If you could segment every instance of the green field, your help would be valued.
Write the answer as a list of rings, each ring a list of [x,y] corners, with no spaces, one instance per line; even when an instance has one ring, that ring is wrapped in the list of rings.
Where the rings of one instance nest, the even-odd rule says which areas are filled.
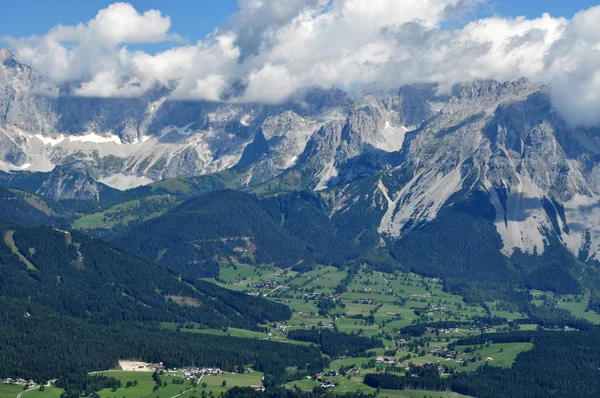
[[[460,367],[465,370],[472,370],[482,365],[486,362],[491,366],[506,367],[512,367],[516,358],[519,353],[533,349],[533,344],[529,343],[506,343],[504,344],[492,344],[488,347],[484,347],[475,351],[475,354],[479,354],[482,358],[482,362],[474,363],[468,363],[467,367]],[[463,351],[468,346],[456,346],[456,351]],[[446,364],[457,367],[460,366],[457,362],[451,362]]]
[[[190,329],[182,328],[181,331],[184,332],[194,333],[207,334],[222,336],[228,336],[246,338],[256,338],[263,339],[268,337],[268,335],[263,333],[251,331],[243,329],[229,328],[225,331],[221,329]]]
[[[23,392],[23,386],[13,385],[9,385],[1,384],[0,382],[0,398],[15,398],[17,397],[19,393]]]
[[[310,300],[298,299],[291,298],[286,300],[286,305],[292,309],[294,313],[300,311],[307,312],[313,312],[317,313],[318,309],[315,304],[314,300]]]
[[[259,278],[258,274],[255,268],[247,265],[241,265],[236,267],[230,266],[223,266],[220,268],[219,277],[224,280],[228,282],[239,282],[243,280],[243,278],[250,279],[246,281],[246,283],[250,282],[255,278]]]
[[[241,374],[229,374],[205,376],[202,380],[202,383],[206,383],[207,385],[206,391],[209,392],[211,391],[216,395],[229,389],[235,386],[243,387],[256,386],[262,386],[262,381],[263,373],[259,372],[253,372],[255,373]],[[223,380],[226,382],[226,386],[222,387]]]
[[[423,397],[432,398],[468,398],[468,396],[452,392],[425,391],[421,390],[384,390],[386,389],[380,391],[378,398],[425,398]]]
[[[350,380],[345,377],[337,376],[339,377],[326,377],[326,378],[334,381],[339,384],[339,385],[334,388],[334,391],[339,394],[343,394],[351,392],[362,392],[366,394],[374,394],[376,391],[376,389],[370,387],[363,383],[363,377],[352,377]]]
[[[319,387],[320,385],[319,381],[305,379],[304,380],[300,380],[291,382],[286,384],[285,387],[288,389],[292,389],[297,388],[303,391],[312,391],[314,387]]]
[[[141,221],[160,216],[167,210],[176,205],[179,201],[174,197],[166,195],[161,196],[151,196],[147,197],[142,200],[134,200],[116,205],[106,210],[85,216],[74,221],[72,225],[73,229],[84,229],[111,228],[121,225],[127,225],[132,221],[137,220]]]
[[[123,387],[114,392],[109,389],[105,389],[98,392],[98,395],[103,398],[121,397],[132,398],[170,398],[181,393],[181,392],[192,388],[191,384],[187,382],[184,384],[172,384],[174,379],[182,380],[182,378],[165,374],[160,376],[162,382],[167,382],[167,386],[154,391],[155,382],[152,378],[152,372],[139,372],[117,371],[101,372],[108,377],[113,377],[121,380]],[[125,388],[126,382],[137,380],[139,385]]]
[[[593,311],[585,311],[588,305],[589,299],[589,295],[586,295],[579,299],[579,303],[574,296],[564,296],[560,302],[559,307],[567,310],[571,312],[574,316],[582,318],[587,320],[592,323],[596,324],[600,324],[600,314],[598,314]],[[564,301],[566,300],[572,300],[570,301]]]
[[[105,226],[104,217],[104,213],[96,213],[81,218],[73,222],[73,229],[91,229],[100,228]]]
[[[330,365],[329,369],[337,371],[343,366],[348,367],[355,365],[361,367],[361,369],[365,367],[365,365],[371,358],[359,357],[352,357],[349,358],[333,360]]]
[[[527,331],[529,331],[536,330],[538,326],[537,324],[522,324],[518,326],[520,326],[520,330]]]
[[[326,377],[327,380],[335,381],[338,385],[332,390],[338,394],[343,394],[351,392],[361,392],[367,394],[374,394],[376,390],[364,384],[361,377],[356,377],[349,379],[342,377]],[[289,389],[293,389],[296,387],[304,391],[312,391],[313,388],[320,386],[320,383],[314,380],[309,380],[305,379],[288,383],[284,386]]]
[[[358,331],[362,330],[364,335],[369,336],[375,336],[381,333],[380,329],[374,325],[367,325],[361,324],[362,321],[349,318],[336,320],[336,323],[340,331],[347,333],[360,332]]]
[[[152,379],[152,372],[109,371],[100,373],[121,380],[124,387],[128,381],[137,380],[138,385],[127,388],[123,387],[114,392],[109,389],[102,390],[98,393],[100,397],[105,398],[121,397],[132,398],[171,398],[182,393],[188,392],[184,396],[184,398],[187,394],[194,395],[194,391],[198,395],[202,390],[202,382],[207,384],[206,392],[212,392],[217,395],[235,386],[251,386],[255,385],[262,386],[262,381],[263,373],[259,372],[244,374],[228,374],[203,376],[199,382],[197,387],[194,389],[189,380],[182,384],[174,384],[173,379],[184,380],[176,374],[164,374],[160,376],[161,381],[167,383],[167,387],[161,387],[157,390],[153,391],[156,382]],[[226,387],[222,386],[223,380],[226,380]],[[57,398],[54,396],[48,395],[47,398]],[[31,398],[44,398],[36,396]]]
[[[37,387],[24,393],[23,386],[15,385],[8,385],[0,384],[0,398],[15,398],[21,393],[23,393],[21,397],[24,398],[59,398],[63,390],[53,387],[45,387],[45,391],[39,391]]]
[[[58,388],[52,387],[45,387],[44,391],[40,391],[37,389],[29,391],[25,393],[20,397],[24,398],[59,398],[64,391],[64,390]]]

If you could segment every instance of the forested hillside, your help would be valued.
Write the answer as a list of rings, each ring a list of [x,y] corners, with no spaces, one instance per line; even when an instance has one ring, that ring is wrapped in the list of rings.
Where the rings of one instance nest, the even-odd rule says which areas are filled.
[[[0,246],[0,296],[27,300],[49,308],[62,315],[84,319],[97,323],[109,324],[121,321],[134,321],[195,322],[212,327],[235,326],[253,329],[266,321],[290,318],[290,310],[283,305],[233,292],[193,278],[182,277],[157,264],[114,248],[107,244],[77,232],[68,232],[46,227],[22,227],[4,222],[0,227],[3,240]]]
[[[60,203],[52,203],[28,192],[13,190],[15,191],[0,187],[0,219],[8,220],[20,223],[26,225],[50,225],[68,227],[69,223],[68,218],[61,214],[63,209]]]
[[[132,252],[140,254],[191,275],[217,277],[220,263],[274,264],[281,267],[301,266],[308,267],[315,262],[340,265],[357,255],[352,244],[342,239],[336,227],[327,216],[322,199],[308,193],[290,193],[262,199],[239,191],[225,190],[206,194],[185,202],[165,215],[136,226],[125,234],[114,239],[114,243]]]

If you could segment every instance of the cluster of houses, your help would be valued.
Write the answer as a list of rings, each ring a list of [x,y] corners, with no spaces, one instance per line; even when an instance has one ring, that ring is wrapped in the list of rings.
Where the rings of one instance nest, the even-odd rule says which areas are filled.
[[[460,355],[465,355],[465,352],[462,352],[452,351],[445,347],[435,346],[437,347],[430,348],[428,352],[429,356],[430,355],[436,356],[444,358],[448,360],[456,360],[459,354]]]
[[[22,385],[22,386],[29,385],[34,385],[36,384],[34,380],[27,380],[19,378],[15,379],[9,378],[7,378],[3,380],[3,384]]]
[[[266,296],[274,291],[279,289],[289,287],[285,284],[272,280],[263,280],[265,281],[260,281],[254,284],[249,284],[248,287],[250,288],[261,289],[259,290],[251,291],[247,292],[248,295],[253,296]]]
[[[183,373],[183,377],[188,380],[192,380],[200,377],[206,375],[222,375],[225,373],[219,368],[208,368],[205,367],[201,368],[182,368],[184,369],[171,368],[167,369],[167,372],[172,373],[180,372]],[[254,369],[250,368],[246,368],[243,373],[254,373]],[[237,373],[237,369],[235,372]]]
[[[183,373],[183,377],[187,380],[193,380],[198,378],[204,375],[221,375],[225,372],[218,368],[208,368],[205,367],[201,368],[182,368],[184,369],[170,368],[166,371],[171,373],[175,372],[179,372]]]
[[[419,293],[412,293],[411,292],[410,297],[430,297],[432,296],[430,292],[427,292],[423,294]]]
[[[289,325],[277,322],[272,326],[275,327],[276,331],[281,333],[285,333],[286,329],[289,328]]]
[[[440,334],[459,333],[459,329],[457,328],[442,328],[438,329],[434,328],[426,328],[427,333],[428,332],[435,333],[437,329],[437,332],[438,330]],[[474,330],[474,328],[471,328],[471,330]]]
[[[321,373],[315,375],[315,379],[319,382],[321,387],[324,388],[328,389],[336,387],[336,385],[335,381],[327,379],[326,378],[325,374]],[[330,375],[337,375],[337,372],[330,372]]]
[[[273,289],[279,287],[288,287],[280,282],[272,280],[264,280],[256,283],[250,286],[252,287],[260,289]]]
[[[336,301],[340,299],[341,295],[337,293],[327,292],[329,293],[322,293],[312,292],[300,291],[299,293],[298,291],[299,297],[297,298],[306,299],[316,300],[321,299],[331,299],[332,301]]]
[[[399,350],[402,349],[403,349],[404,345],[408,344],[406,343],[408,342],[404,339],[399,339],[395,341],[395,348]]]
[[[395,358],[391,357],[378,356],[376,359],[376,362],[380,363],[389,364],[396,364],[397,362]]]
[[[430,307],[427,314],[429,315],[427,316],[432,316],[436,314],[439,315],[446,313],[447,307],[445,306],[433,306],[431,307]],[[448,315],[454,315],[456,316],[461,314],[455,314],[451,313]]]

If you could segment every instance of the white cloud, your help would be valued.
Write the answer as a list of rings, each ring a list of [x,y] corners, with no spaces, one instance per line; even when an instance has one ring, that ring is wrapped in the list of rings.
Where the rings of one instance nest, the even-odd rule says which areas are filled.
[[[573,124],[579,124],[591,126],[600,126],[600,63],[600,6],[576,14],[573,19],[567,23],[563,34],[553,45],[546,58],[546,65],[545,78],[551,86],[551,91],[554,104],[565,119]]]
[[[245,97],[248,101],[264,101],[268,103],[277,103],[283,101],[297,89],[298,85],[285,66],[266,64],[262,69],[251,73],[248,80],[248,86],[246,90]]]
[[[448,88],[455,83],[478,79],[506,80],[527,77],[545,82],[551,87],[554,103],[566,120],[573,124],[600,125],[600,23],[600,6],[582,11],[571,20],[544,15],[533,19],[494,16],[473,21],[457,29],[446,28],[451,19],[463,16],[486,0],[239,0],[240,11],[216,31],[194,45],[175,46],[169,50],[153,54],[127,49],[128,44],[168,41],[172,36],[170,19],[154,9],[141,14],[127,3],[116,3],[99,12],[93,20],[76,26],[58,26],[43,36],[7,40],[23,61],[56,84],[74,85],[73,94],[89,96],[135,96],[143,94],[158,84],[171,88],[173,98],[219,100],[235,81],[248,87],[240,100],[274,103],[284,100],[296,90],[316,85],[322,86],[341,85],[398,86],[405,83],[437,82]]]
[[[156,43],[167,39],[171,23],[169,17],[163,17],[158,10],[150,10],[140,14],[128,3],[115,3],[100,11],[91,21],[73,26],[58,25],[42,37],[34,36],[20,39],[4,38],[17,52],[22,61],[30,65],[37,71],[46,76],[53,82],[57,84],[72,82],[81,82],[89,88],[99,86],[98,82],[109,79],[113,80],[126,71],[127,59],[123,59],[120,45],[140,43]]]

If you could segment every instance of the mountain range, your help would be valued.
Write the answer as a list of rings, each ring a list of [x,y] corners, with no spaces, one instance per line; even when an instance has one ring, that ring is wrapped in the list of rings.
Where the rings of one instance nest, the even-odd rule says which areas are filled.
[[[170,100],[168,90],[157,89],[139,98],[88,98],[58,95],[60,89],[45,82],[6,48],[0,52],[0,159],[3,170],[0,180],[7,187],[27,190],[52,199],[84,199],[96,201],[106,209],[133,199],[174,194],[181,198],[111,239],[158,261],[165,247],[147,241],[135,242],[136,227],[155,234],[169,217],[173,225],[191,215],[211,225],[210,197],[180,204],[195,195],[231,187],[265,197],[291,191],[313,191],[319,214],[333,235],[382,253],[415,270],[456,278],[479,272],[502,281],[505,269],[530,276],[526,280],[543,280],[546,274],[562,275],[565,268],[570,277],[597,280],[596,266],[600,258],[600,129],[569,126],[553,109],[547,87],[525,79],[507,82],[486,81],[457,85],[448,93],[440,93],[436,85],[413,85],[381,91],[328,89],[316,88],[296,93],[284,103],[273,105],[249,103]],[[245,202],[247,208],[239,213],[243,229],[226,226],[195,238],[212,239],[248,236],[248,232],[272,227],[296,249],[296,257],[323,260],[324,256],[306,256],[306,250],[326,251],[280,223],[271,214],[244,221],[242,215],[270,213],[263,200],[234,197],[230,204]],[[531,258],[542,259],[545,253],[560,253],[560,264],[536,263]],[[180,247],[171,245],[169,250],[181,254]]]

